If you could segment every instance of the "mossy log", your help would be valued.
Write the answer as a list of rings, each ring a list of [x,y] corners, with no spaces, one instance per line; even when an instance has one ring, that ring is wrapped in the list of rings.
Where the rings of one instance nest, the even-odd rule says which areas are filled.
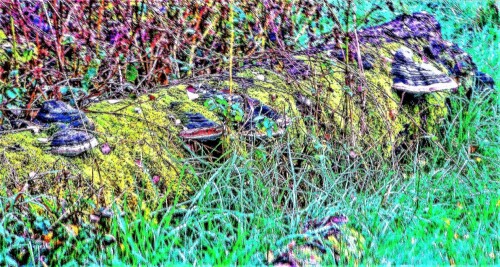
[[[415,52],[415,62],[425,61],[456,79],[466,88],[471,71],[458,76],[449,69],[457,64],[454,55],[441,51],[441,59],[426,57],[423,53],[440,35],[431,40],[424,36],[410,36],[377,42],[361,34],[359,45],[344,51],[334,45],[332,49],[324,48],[314,52],[302,53],[289,58],[269,57],[271,65],[249,62],[235,74],[231,85],[233,94],[249,95],[285,115],[291,122],[284,137],[273,138],[272,142],[287,142],[292,140],[297,147],[305,147],[308,137],[315,136],[329,141],[342,140],[350,147],[378,149],[383,154],[389,156],[403,143],[422,136],[432,137],[438,133],[440,126],[448,117],[447,99],[452,91],[413,95],[402,94],[392,89],[391,61],[396,50],[406,46]],[[187,196],[192,189],[190,179],[195,175],[188,159],[194,154],[179,136],[183,126],[177,122],[185,112],[199,113],[220,124],[226,124],[226,134],[220,139],[232,141],[231,149],[238,148],[233,144],[240,139],[238,129],[228,124],[228,117],[208,108],[202,103],[190,100],[185,90],[188,84],[208,84],[215,89],[226,89],[230,84],[228,76],[220,75],[211,77],[204,77],[164,88],[134,100],[126,99],[116,102],[103,99],[87,107],[84,111],[95,124],[95,133],[100,145],[82,156],[69,158],[49,153],[38,140],[49,136],[48,131],[37,134],[27,131],[0,134],[0,177],[5,185],[1,190],[13,191],[20,190],[26,182],[34,192],[55,194],[62,197],[64,189],[86,190],[107,204],[126,195],[133,196],[139,193],[154,195],[158,192],[167,193],[171,196]],[[100,146],[105,144],[111,148],[110,154],[102,153]],[[370,63],[369,68],[363,69],[360,63],[364,60]],[[298,76],[297,66],[302,66],[305,70]],[[338,52],[351,55],[339,59]],[[439,32],[434,24],[432,30]]]

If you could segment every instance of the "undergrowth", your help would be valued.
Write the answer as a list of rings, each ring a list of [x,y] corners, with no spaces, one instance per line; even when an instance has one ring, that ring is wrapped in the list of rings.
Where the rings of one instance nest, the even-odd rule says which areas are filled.
[[[111,219],[102,219],[98,224],[87,224],[71,219],[60,219],[62,208],[52,207],[59,212],[59,216],[46,217],[49,196],[2,198],[2,226],[0,232],[3,251],[2,257],[18,255],[23,251],[26,262],[39,262],[36,258],[42,255],[49,264],[93,264],[156,265],[168,262],[202,264],[266,264],[267,251],[275,251],[292,240],[305,220],[342,212],[350,218],[349,225],[361,232],[367,240],[363,263],[428,264],[498,264],[500,188],[499,183],[499,95],[475,95],[472,101],[457,97],[453,98],[451,107],[453,118],[443,126],[443,134],[438,144],[416,145],[417,149],[406,155],[409,162],[396,168],[388,163],[378,164],[372,156],[362,154],[354,160],[342,149],[326,146],[316,154],[306,155],[293,154],[285,141],[266,149],[248,151],[246,158],[229,151],[225,161],[210,168],[204,167],[194,187],[200,190],[185,202],[166,203],[161,198],[155,203],[138,202],[139,209],[129,209],[126,205],[113,207],[114,215]],[[52,230],[51,251],[43,251],[43,242],[20,237],[34,231],[46,236]],[[340,166],[323,156],[326,150],[339,154],[343,162]],[[303,160],[301,169],[296,167],[295,160]],[[31,220],[23,216],[27,213],[39,218]],[[47,220],[44,227],[41,217]],[[333,258],[324,263],[334,263]]]

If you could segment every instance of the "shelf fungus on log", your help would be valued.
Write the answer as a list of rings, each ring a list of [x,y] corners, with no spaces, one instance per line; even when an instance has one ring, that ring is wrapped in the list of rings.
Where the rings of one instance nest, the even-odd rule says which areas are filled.
[[[83,112],[73,108],[67,104],[61,101],[55,100],[50,100],[44,102],[36,117],[35,117],[34,123],[44,126],[48,126],[53,124],[57,125],[60,129],[73,128],[84,128],[92,130],[94,129],[94,125],[87,117]]]
[[[186,140],[209,141],[215,140],[219,138],[222,134],[224,130],[223,126],[220,125],[208,119],[199,113],[186,113],[187,122],[184,129],[179,133],[180,137]]]
[[[413,59],[413,53],[409,48],[403,47],[396,52],[392,68],[393,82],[393,88],[400,91],[415,94],[419,94],[450,90],[458,88],[458,84],[451,78],[430,64],[424,63],[416,63]]]
[[[52,153],[65,156],[71,157],[79,155],[93,148],[99,144],[95,137],[91,134],[84,130],[70,129],[66,129],[55,133],[51,138],[50,145],[50,149]]]

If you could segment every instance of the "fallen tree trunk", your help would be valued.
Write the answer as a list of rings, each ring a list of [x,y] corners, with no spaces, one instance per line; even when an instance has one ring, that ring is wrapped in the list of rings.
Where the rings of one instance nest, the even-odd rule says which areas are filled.
[[[140,191],[149,194],[159,191],[174,195],[187,196],[192,189],[189,179],[195,175],[191,164],[207,164],[212,154],[214,160],[228,150],[241,151],[257,139],[263,142],[292,142],[295,149],[307,153],[313,150],[316,143],[340,143],[354,156],[365,153],[377,153],[384,157],[394,156],[401,149],[411,147],[412,140],[438,138],[441,123],[448,118],[447,98],[452,94],[470,90],[475,68],[471,59],[463,51],[441,39],[439,26],[428,14],[400,17],[392,22],[357,33],[359,39],[345,51],[336,44],[291,56],[284,56],[280,53],[271,53],[258,62],[245,62],[231,80],[224,74],[199,77],[163,88],[135,99],[110,100],[99,99],[83,111],[95,126],[95,130],[86,129],[97,138],[99,145],[82,155],[70,157],[54,154],[38,139],[51,137],[53,130],[43,130],[38,135],[22,129],[4,131],[0,136],[0,176],[8,191],[16,191],[27,183],[34,192],[60,194],[61,189],[74,188],[95,195],[100,202],[109,203],[125,195],[132,196]],[[398,54],[408,50],[412,52],[402,66],[412,66],[406,71],[395,73],[394,67],[399,59]],[[390,28],[403,27],[390,36]],[[396,88],[396,79],[405,86]],[[193,116],[200,120],[193,122]]]

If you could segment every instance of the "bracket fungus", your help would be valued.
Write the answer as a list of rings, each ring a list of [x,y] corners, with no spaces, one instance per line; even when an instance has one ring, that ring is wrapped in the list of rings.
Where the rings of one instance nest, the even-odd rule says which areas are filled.
[[[91,149],[98,145],[98,142],[94,136],[86,131],[82,130],[72,129],[66,129],[55,133],[51,138],[50,145],[51,152],[55,154],[71,157],[79,155],[86,151]]]
[[[222,126],[208,119],[200,113],[186,113],[185,115],[187,119],[187,124],[185,125],[185,129],[180,132],[179,136],[186,140],[208,141],[215,140],[219,138],[222,134],[224,130]]]
[[[94,126],[86,116],[83,112],[73,108],[67,104],[61,101],[55,100],[50,100],[44,102],[36,117],[35,118],[34,122],[42,125],[47,126],[51,124],[56,124],[59,128],[63,129],[68,128],[85,128],[93,130]]]
[[[451,78],[430,64],[426,63],[416,63],[413,59],[413,53],[409,48],[403,47],[395,52],[395,59],[392,65],[393,85],[392,87],[397,90],[409,93],[416,94],[429,93],[439,91],[445,91],[458,88],[458,84]]]
[[[98,142],[94,135],[88,132],[87,129],[92,130],[94,129],[94,125],[86,116],[83,112],[73,108],[62,101],[54,100],[50,100],[44,102],[35,119],[34,122],[48,128],[51,125],[56,125],[60,130],[53,134],[50,140],[50,149],[52,153],[70,157],[76,156],[97,146]]]

